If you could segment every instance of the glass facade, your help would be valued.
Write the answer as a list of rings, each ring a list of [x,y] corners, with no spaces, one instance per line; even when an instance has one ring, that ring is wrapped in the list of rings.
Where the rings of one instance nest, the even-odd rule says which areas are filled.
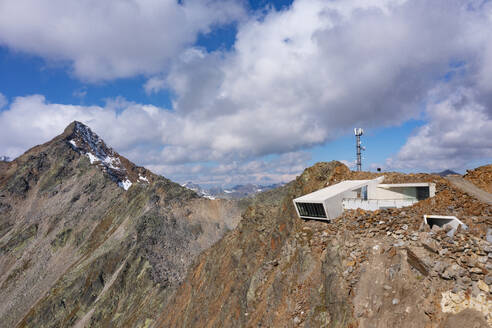
[[[296,201],[296,205],[298,210],[301,217],[308,217],[323,218],[327,218],[323,205],[320,203],[297,203]]]

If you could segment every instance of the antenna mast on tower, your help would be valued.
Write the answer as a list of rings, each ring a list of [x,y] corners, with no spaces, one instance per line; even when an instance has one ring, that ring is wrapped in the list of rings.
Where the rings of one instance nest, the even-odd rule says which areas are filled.
[[[363,146],[362,148],[360,138],[363,134],[363,129],[361,128],[355,128],[354,131],[354,133],[356,137],[356,145],[357,165],[357,171],[361,171],[362,165],[361,151],[366,149]]]

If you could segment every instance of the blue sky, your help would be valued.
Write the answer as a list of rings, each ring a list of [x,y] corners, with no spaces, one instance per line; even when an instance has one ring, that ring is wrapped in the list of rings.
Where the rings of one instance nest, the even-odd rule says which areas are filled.
[[[0,5],[0,129],[0,154],[13,157],[61,132],[73,118],[87,123],[118,151],[135,162],[180,182],[191,180],[203,184],[269,183],[291,180],[305,167],[319,161],[341,160],[352,166],[355,158],[353,127],[365,128],[363,162],[365,170],[437,171],[448,168],[460,171],[490,162],[492,155],[492,80],[488,78],[492,59],[492,41],[487,33],[477,33],[491,28],[491,4],[465,1],[427,3],[423,1],[331,1],[311,0],[281,1],[190,1],[134,2],[132,8],[124,8],[119,0],[108,1],[105,8],[91,7],[89,2],[53,1],[52,5],[24,12],[22,5],[37,6],[32,0],[8,0]]]
[[[127,99],[138,102],[151,104],[168,108],[172,107],[169,92],[161,92],[157,94],[146,94],[142,86],[146,80],[145,76],[140,76],[97,83],[84,83],[71,74],[69,64],[61,62],[47,62],[40,57],[3,46],[0,50],[0,89],[3,94],[10,98],[32,94],[43,94],[52,103],[89,104],[104,105],[105,99],[123,96]],[[199,33],[196,38],[195,45],[204,48],[210,52],[220,49],[230,49],[234,44],[237,28],[237,23],[233,22],[222,26],[218,26],[208,33]],[[277,10],[282,10],[289,6],[293,1],[269,1],[263,0],[257,1],[249,0],[247,9],[252,11],[265,10],[272,6]],[[82,98],[80,92],[86,93]]]

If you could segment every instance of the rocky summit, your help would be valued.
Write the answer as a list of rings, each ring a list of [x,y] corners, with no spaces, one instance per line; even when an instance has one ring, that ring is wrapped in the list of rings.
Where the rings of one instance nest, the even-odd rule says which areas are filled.
[[[235,203],[222,200],[208,200],[185,188],[132,163],[105,144],[103,140],[82,123],[74,122],[59,136],[47,143],[33,148],[12,162],[0,162],[0,327],[129,327],[148,326],[163,307],[174,290],[185,277],[186,269],[195,256],[218,240],[226,232],[234,228],[240,218],[239,211]]]
[[[482,166],[473,170],[468,170],[466,174],[465,173],[465,178],[487,192],[492,193],[492,164]]]
[[[385,173],[385,182],[394,183],[426,181],[437,183],[437,195],[407,208],[381,210],[373,212],[359,210],[347,211],[332,223],[300,220],[297,216],[291,199],[343,180],[375,178],[380,175],[364,172],[351,172],[341,162],[318,163],[305,171],[295,181],[251,204],[237,228],[208,250],[201,254],[176,294],[162,312],[157,323],[158,327],[463,327],[489,327],[492,323],[492,246],[486,239],[488,228],[492,226],[492,207],[457,189],[445,179],[437,175]],[[436,225],[433,229],[423,223],[423,214],[456,215],[468,226],[468,230],[458,229],[452,237]]]
[[[59,136],[47,143],[33,148],[12,162],[0,161],[0,327],[396,327],[490,327],[492,322],[492,207],[489,202],[492,166],[488,165],[468,172],[464,177],[449,175],[353,172],[339,162],[319,163],[307,169],[291,183],[238,201],[211,200],[132,163],[105,144],[103,140],[82,123],[74,122]],[[292,199],[345,180],[371,179],[385,175],[384,183],[431,182],[436,183],[436,195],[405,208],[373,211],[348,210],[332,222],[302,220],[297,216]],[[429,226],[422,221],[425,214],[455,216],[466,225],[453,230],[448,226]]]

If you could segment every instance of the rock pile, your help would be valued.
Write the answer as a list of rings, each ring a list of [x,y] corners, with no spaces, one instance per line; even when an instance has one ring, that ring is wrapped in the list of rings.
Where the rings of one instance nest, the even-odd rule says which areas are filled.
[[[482,166],[472,170],[468,170],[464,177],[467,180],[471,182],[480,188],[492,194],[492,164],[489,165]]]

